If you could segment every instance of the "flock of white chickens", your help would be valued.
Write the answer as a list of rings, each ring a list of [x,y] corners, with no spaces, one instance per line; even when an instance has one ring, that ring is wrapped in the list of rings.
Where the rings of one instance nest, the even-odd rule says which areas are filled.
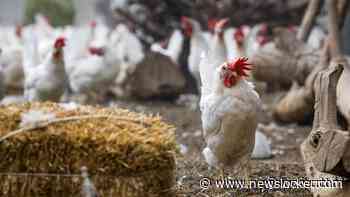
[[[69,26],[58,28],[53,28],[45,17],[38,15],[34,24],[21,27],[0,27],[0,95],[3,104],[27,101],[45,101],[64,102],[69,101],[70,95],[80,95],[85,99],[93,98],[98,99],[110,87],[119,85],[136,69],[136,65],[145,57],[145,49],[138,38],[126,25],[120,24],[114,29],[110,29],[102,23],[93,22],[89,25],[78,27]],[[239,164],[244,165],[251,155],[255,158],[266,158],[271,156],[271,149],[266,137],[261,132],[256,132],[257,126],[257,113],[260,109],[260,99],[252,84],[245,79],[250,73],[251,66],[248,59],[243,57],[251,57],[264,45],[269,43],[267,35],[268,27],[264,24],[259,24],[253,27],[243,26],[237,28],[227,27],[228,19],[216,20],[211,32],[202,30],[201,24],[192,18],[184,17],[181,20],[184,36],[181,30],[175,30],[169,40],[167,48],[160,43],[154,43],[149,49],[169,57],[174,63],[179,64],[179,57],[182,51],[185,36],[190,38],[190,54],[188,58],[188,70],[196,80],[201,95],[200,102],[200,109],[202,113],[203,134],[206,144],[203,154],[208,164],[213,167],[223,168]],[[309,44],[316,48],[320,47],[322,38],[325,34],[320,29],[315,29],[310,37]],[[23,90],[23,96],[5,96],[4,93],[13,89]]]
[[[2,80],[1,88],[9,90],[14,89],[24,90],[23,97],[4,97],[3,104],[24,100],[31,101],[57,101],[67,100],[67,95],[74,94],[85,96],[89,98],[97,96],[119,81],[125,80],[126,72],[132,72],[136,64],[144,58],[143,47],[141,43],[133,33],[124,25],[119,25],[113,30],[102,24],[97,24],[94,20],[91,24],[81,27],[76,27],[68,26],[60,28],[53,28],[45,17],[38,15],[35,24],[22,27],[4,27],[0,32],[0,45],[1,51],[0,60]]]

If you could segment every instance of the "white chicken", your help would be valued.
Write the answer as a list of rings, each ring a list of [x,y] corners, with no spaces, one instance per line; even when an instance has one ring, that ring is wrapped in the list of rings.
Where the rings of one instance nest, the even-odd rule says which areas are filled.
[[[69,62],[69,64],[72,64],[69,76],[70,87],[73,92],[77,95],[83,95],[88,97],[83,98],[82,102],[86,102],[90,99],[99,99],[96,97],[96,93],[101,93],[102,90],[107,90],[109,86],[113,83],[120,70],[120,61],[115,53],[115,49],[113,43],[108,43],[107,47],[101,48],[97,48],[91,47],[90,50],[91,55],[84,58],[74,60]]]
[[[35,31],[38,37],[39,37],[42,39],[47,39],[52,38],[53,35],[54,37],[54,29],[51,25],[48,17],[40,13],[39,13],[35,15],[35,21],[34,25]]]
[[[96,25],[94,21],[93,21],[88,25],[86,25],[81,27],[75,28],[71,30],[73,32],[69,33],[69,34],[67,46],[65,48],[65,55],[66,69],[67,73],[71,73],[74,68],[75,63],[76,61],[87,57],[91,55],[89,51],[89,48],[92,43],[94,39]]]
[[[50,21],[48,17],[42,14],[39,13],[35,15],[35,24],[31,25],[37,38],[41,38],[38,41],[38,48],[39,60],[42,61],[46,58],[51,51],[51,50],[56,38],[62,35],[63,31],[59,28],[56,28],[52,27]]]
[[[171,36],[168,43],[168,47],[165,49],[159,44],[154,44],[151,46],[151,50],[155,52],[158,52],[164,55],[169,57],[172,61],[178,65],[179,65],[179,57],[182,51],[183,47],[184,39],[183,35],[180,30],[175,30]]]
[[[232,28],[228,28],[224,33],[224,37],[226,45],[227,51],[227,59],[232,60],[242,56],[245,56],[245,50],[244,46],[245,38],[245,32],[249,31],[244,29],[243,27],[236,28],[230,27]]]
[[[100,21],[99,22],[93,21],[90,24],[91,31],[91,35],[90,46],[95,47],[102,47],[106,45],[108,41],[108,37],[109,29],[107,25]]]
[[[253,27],[250,32],[247,36],[245,44],[245,53],[248,58],[253,57],[260,48],[266,44],[269,40],[267,36],[268,32],[268,28],[267,24],[263,23],[262,24],[258,24]]]
[[[200,89],[201,83],[199,70],[199,66],[201,58],[202,52],[207,53],[209,46],[206,39],[205,38],[202,33],[201,27],[199,23],[193,19],[186,17],[182,17],[181,22],[185,32],[186,36],[190,37],[190,54],[188,58],[188,65],[189,71],[196,81],[198,89],[199,91]]]
[[[209,44],[208,60],[210,65],[219,65],[227,60],[227,48],[224,37],[224,28],[229,21],[226,17],[225,19],[218,20],[214,28],[214,34],[213,38]]]
[[[117,84],[123,84],[125,81],[128,75],[134,72],[138,63],[140,63],[145,57],[143,45],[135,34],[131,32],[127,26],[123,24],[119,24],[116,28],[111,34],[110,42],[116,43],[116,49],[115,54],[121,62],[120,67],[120,71],[116,81]]]
[[[203,135],[206,142],[206,146],[203,151],[206,162],[212,167],[218,168],[222,170],[227,169],[231,167],[237,170],[241,168],[248,163],[250,157],[254,147],[255,136],[257,125],[257,113],[260,108],[260,100],[259,96],[255,90],[253,85],[243,78],[247,76],[246,71],[251,69],[249,64],[246,58],[240,58],[231,62],[225,62],[218,65],[208,65],[208,58],[203,58],[201,64],[201,75],[203,87],[202,96],[200,104],[203,130]]]
[[[22,52],[23,48],[22,31],[22,26],[18,26],[15,28],[9,28],[7,32],[6,31],[7,36],[3,35],[6,39],[4,38],[0,44],[1,50],[2,48],[2,53],[0,57],[0,67],[4,75],[4,85],[10,89],[23,89],[23,84],[24,76],[22,64]]]
[[[63,48],[65,45],[65,39],[62,37],[57,38],[50,52],[44,60],[39,64],[38,50],[36,37],[31,34],[25,37],[26,41],[29,41],[25,45],[23,56],[24,62],[23,62],[25,77],[24,92],[24,96],[26,100],[31,101],[51,101],[58,102],[63,94],[66,88],[67,82],[66,72],[65,70]]]
[[[207,42],[208,43],[212,42],[214,31],[215,33],[215,26],[218,21],[219,20],[215,18],[213,19],[209,19],[207,23],[207,27],[208,29],[207,31],[203,31],[202,33],[205,38]]]

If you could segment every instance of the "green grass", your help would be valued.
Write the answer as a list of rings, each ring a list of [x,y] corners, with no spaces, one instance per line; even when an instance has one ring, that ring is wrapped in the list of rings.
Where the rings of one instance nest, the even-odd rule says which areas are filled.
[[[60,26],[70,24],[73,22],[74,16],[74,9],[72,0],[27,0],[26,17],[25,23],[28,24],[32,23],[34,19],[35,14],[37,13],[41,13],[48,17],[50,20],[52,25],[55,26]]]

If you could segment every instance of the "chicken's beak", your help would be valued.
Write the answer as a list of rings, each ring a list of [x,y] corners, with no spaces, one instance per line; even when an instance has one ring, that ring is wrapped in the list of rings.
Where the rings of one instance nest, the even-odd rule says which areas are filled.
[[[229,74],[227,73],[231,71],[228,69],[226,62],[220,69],[219,67],[219,72],[218,70],[220,77],[220,79],[224,79],[224,78]]]
[[[219,21],[216,26],[218,28],[222,29],[228,24],[229,20],[229,18],[225,18],[220,20]]]

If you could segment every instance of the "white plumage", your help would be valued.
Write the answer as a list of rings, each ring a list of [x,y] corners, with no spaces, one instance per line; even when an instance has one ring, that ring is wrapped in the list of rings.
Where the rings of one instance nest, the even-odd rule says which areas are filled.
[[[258,40],[259,38],[262,39],[266,39],[266,35],[259,35],[263,29],[265,31],[262,33],[266,34],[267,28],[266,24],[256,24],[251,30],[249,34],[247,34],[247,37],[245,43],[245,54],[248,58],[253,57],[256,53],[265,43],[263,43],[264,41],[263,42]],[[267,43],[267,40],[266,41]]]
[[[306,43],[314,49],[320,49],[322,46],[327,35],[320,27],[316,26],[311,30],[309,37]]]
[[[227,51],[224,38],[224,34],[222,35],[223,28],[220,24],[221,28],[214,28],[216,29],[212,40],[210,43],[208,51],[202,53],[201,56],[199,67],[201,83],[206,85],[202,85],[201,90],[202,92],[203,90],[205,95],[207,91],[208,91],[212,90],[214,85],[213,81],[215,80],[215,75],[213,75],[213,73],[219,65],[226,61],[227,59]]]
[[[22,59],[23,41],[21,35],[20,37],[22,27],[15,28],[4,28],[3,31],[0,31],[0,46],[1,50],[0,61],[0,68],[3,73],[3,82],[6,87],[15,88],[23,88],[23,83],[24,77],[22,65]]]
[[[255,139],[255,143],[251,158],[256,159],[267,159],[272,157],[271,145],[270,145],[269,141],[265,135],[261,132],[258,129],[256,132]]]
[[[117,84],[121,84],[125,81],[127,76],[135,71],[137,64],[143,60],[145,56],[144,51],[142,44],[136,35],[131,32],[126,25],[120,23],[116,28],[111,34],[111,42],[116,43],[116,49],[115,54],[121,62],[120,65],[120,72],[117,78]]]
[[[240,29],[232,27],[227,29],[226,29],[224,33],[224,38],[227,50],[227,59],[232,60],[233,60],[239,57],[245,56],[244,47],[245,46],[240,46],[235,38],[235,33]],[[243,29],[242,32],[243,33],[244,33]]]
[[[187,36],[190,36],[190,53],[188,59],[188,65],[189,71],[191,74],[196,80],[197,86],[199,90],[201,86],[200,84],[201,82],[199,70],[199,66],[201,59],[202,52],[207,53],[209,46],[203,34],[199,23],[193,19],[189,18],[185,17],[187,18],[183,18],[182,22],[185,30],[187,32]]]
[[[238,51],[239,51],[238,48],[237,44],[234,39],[234,34],[236,30],[236,28],[232,27],[227,29],[226,29],[224,33],[224,38],[227,50],[227,59],[232,60],[237,58],[241,56]]]
[[[159,43],[155,43],[151,45],[151,50],[155,52],[157,52],[169,57],[173,62],[179,65],[179,57],[183,49],[184,37],[180,30],[175,30],[171,36],[168,43],[168,47],[166,49],[162,47]]]
[[[113,83],[120,70],[120,66],[121,62],[117,53],[117,46],[115,42],[109,39],[106,46],[101,48],[91,48],[89,49],[94,50],[99,54],[77,55],[75,59],[69,58],[69,61],[67,61],[69,71],[68,75],[71,89],[75,94],[86,94],[90,96],[96,93],[101,93],[102,90],[107,90],[109,86]]]
[[[8,95],[6,96],[1,100],[0,104],[3,105],[16,104],[20,104],[25,102],[25,100],[24,96],[20,95]]]
[[[78,109],[81,105],[77,103],[73,102],[69,102],[67,103],[59,103],[59,106],[68,111],[74,110]]]
[[[64,50],[65,50],[65,60],[67,73],[70,73],[74,68],[74,64],[72,63],[78,59],[86,58],[89,54],[88,50],[92,36],[91,30],[87,27],[81,27],[79,28],[74,29],[74,33],[70,34],[70,37],[67,38],[68,42],[67,45]]]
[[[179,57],[181,53],[183,48],[184,38],[184,37],[180,30],[175,30],[169,40],[167,51],[169,56],[175,63],[179,64]]]
[[[204,31],[203,33],[202,31],[202,34],[204,37],[207,43],[210,43],[212,41],[213,35],[212,33],[208,31]]]
[[[203,73],[202,77],[203,87],[206,91],[203,91],[200,103],[203,131],[203,135],[206,142],[206,146],[203,152],[206,161],[210,166],[222,169],[229,167],[240,167],[248,161],[254,148],[255,134],[257,123],[257,113],[260,107],[260,100],[258,95],[255,91],[253,85],[242,78],[238,78],[232,82],[231,87],[227,87],[226,81],[226,77],[231,76],[237,76],[237,74],[228,72],[228,64],[224,63],[220,65],[208,65],[205,63],[201,65],[201,70],[205,67],[210,69],[217,68],[207,73]],[[212,80],[205,80],[209,75]],[[202,62],[208,62],[206,57]]]
[[[56,115],[53,113],[44,112],[39,110],[31,110],[27,112],[23,112],[21,115],[21,121],[20,125],[21,127],[32,126],[37,124],[41,122],[48,121],[52,120],[56,118]]]
[[[63,38],[58,38],[55,42],[50,51],[45,58],[40,64],[39,61],[36,35],[29,31],[28,35],[26,35],[26,42],[23,54],[24,59],[23,64],[25,76],[24,97],[29,101],[59,101],[65,90],[67,84],[67,80],[64,62],[63,57],[63,49],[65,42]]]

